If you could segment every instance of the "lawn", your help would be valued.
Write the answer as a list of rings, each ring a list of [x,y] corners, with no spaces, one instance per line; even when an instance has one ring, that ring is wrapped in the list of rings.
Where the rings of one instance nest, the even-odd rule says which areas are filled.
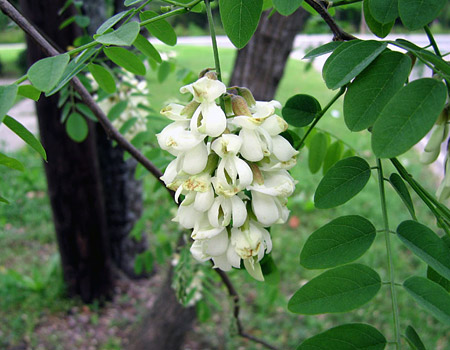
[[[312,197],[322,174],[311,174],[307,169],[307,149],[299,154],[298,165],[291,171],[298,182],[296,192],[288,203],[292,213],[300,222],[273,227],[271,231],[274,245],[272,255],[279,269],[281,281],[277,286],[253,281],[244,271],[234,271],[229,275],[242,295],[242,317],[245,328],[254,335],[261,337],[283,349],[292,349],[302,340],[332,326],[346,322],[364,322],[372,324],[392,339],[391,325],[390,300],[387,286],[383,286],[376,298],[359,310],[344,314],[309,316],[300,316],[289,313],[286,308],[288,298],[304,283],[320,272],[306,270],[298,264],[300,248],[310,233],[329,221],[341,215],[358,214],[370,219],[378,229],[382,227],[378,188],[374,175],[360,195],[340,207],[329,210],[314,210]],[[24,148],[16,156],[28,167],[25,173],[5,172],[0,183],[0,193],[13,203],[0,206],[0,226],[5,228],[0,234],[0,319],[7,321],[0,324],[0,339],[15,341],[25,336],[32,338],[34,328],[45,309],[48,314],[69,310],[77,302],[64,300],[60,271],[56,267],[49,273],[56,250],[44,175],[41,162],[35,154]],[[150,71],[147,77],[150,84],[150,102],[153,109],[158,110],[171,101],[187,99],[177,91],[182,84],[177,77],[177,72],[185,68],[195,72],[214,65],[210,48],[180,46],[175,49],[159,46],[174,62],[173,71],[163,83],[158,83],[158,72]],[[206,349],[263,349],[259,345],[231,336],[235,331],[231,314],[231,301],[225,297],[225,291],[214,275],[210,275],[213,282],[207,292],[218,297],[216,305],[209,301],[214,313],[210,320],[195,328]],[[315,96],[323,107],[335,93],[327,90],[319,73],[310,68],[303,62],[290,60],[276,97],[283,104],[293,94],[306,93]],[[450,348],[450,339],[445,327],[416,307],[413,301],[399,288],[399,300],[402,331],[409,323],[419,329],[429,349],[444,350]],[[318,127],[329,133],[331,138],[337,137],[345,139],[349,146],[360,149],[370,164],[375,166],[375,160],[369,150],[370,135],[366,133],[351,133],[346,129],[342,116],[342,102],[340,99],[319,123]],[[397,281],[402,282],[406,275],[413,273],[424,275],[427,268],[393,237],[395,251],[394,262],[398,272]],[[147,209],[144,215],[150,219],[145,225],[163,242],[165,224],[156,221],[158,214],[154,212],[155,196],[153,190],[157,183],[149,176],[144,176],[144,199]],[[386,260],[384,237],[380,234],[368,253],[358,260],[375,268],[383,279],[386,275]],[[417,163],[416,151],[411,151],[399,158],[408,166],[408,170],[421,180],[430,192],[435,192],[436,180],[427,168]],[[408,218],[408,213],[392,189],[387,187],[391,229],[395,229],[400,222]],[[25,287],[12,278],[2,278],[10,269],[36,280],[44,286],[35,290]],[[232,49],[220,50],[225,82],[229,78],[235,53]],[[435,228],[433,220],[426,208],[413,195],[419,219]],[[154,116],[154,130],[161,129],[166,122]],[[387,177],[392,169],[386,161],[385,170]]]

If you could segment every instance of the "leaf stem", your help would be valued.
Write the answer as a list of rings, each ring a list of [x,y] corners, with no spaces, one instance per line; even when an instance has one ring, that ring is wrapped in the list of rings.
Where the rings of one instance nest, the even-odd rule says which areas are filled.
[[[145,2],[137,8],[135,8],[125,21],[121,24],[123,25],[127,23],[141,10],[148,4],[153,0],[148,0]]]
[[[384,226],[385,236],[385,240],[387,256],[388,272],[388,278],[390,285],[393,318],[395,339],[396,349],[399,350],[401,345],[400,332],[399,315],[397,299],[397,296],[395,288],[395,277],[394,268],[392,260],[392,251],[390,237],[390,233],[386,201],[384,182],[384,178],[381,160],[377,157],[378,176],[378,180],[382,213]]]
[[[18,85],[27,80],[28,76],[25,74],[25,75],[21,77],[14,82],[14,84]]]
[[[205,2],[207,15],[212,43],[213,49],[214,59],[215,63],[215,67],[219,82],[220,81],[222,81],[220,63],[218,49],[215,31],[214,22],[213,18],[210,4],[210,0],[204,0]]]
[[[320,111],[318,113],[315,118],[313,122],[301,140],[297,148],[298,149],[302,148],[304,143],[306,139],[314,128],[315,126],[320,120],[328,110],[338,99],[341,95],[343,95],[346,89],[346,86],[343,86],[339,91],[324,108]]]
[[[425,24],[424,29],[432,47],[438,57],[439,55],[440,59],[442,56],[439,49],[434,37],[428,25],[426,25]]]

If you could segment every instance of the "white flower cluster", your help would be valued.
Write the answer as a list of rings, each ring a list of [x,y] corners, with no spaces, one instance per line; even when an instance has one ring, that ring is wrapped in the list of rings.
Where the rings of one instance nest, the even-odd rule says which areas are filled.
[[[146,97],[149,93],[147,82],[144,80],[140,81],[132,74],[124,70],[122,72],[122,80],[117,91],[113,94],[98,102],[101,109],[107,114],[115,105],[121,101],[127,101],[127,105],[125,109],[116,119],[112,120],[113,127],[119,130],[127,123],[131,124],[126,129],[123,136],[129,141],[130,141],[138,134],[147,130],[147,119],[142,113],[142,106],[148,106],[148,100]]]
[[[421,156],[421,162],[425,164],[430,164],[438,158],[441,150],[441,144],[447,140],[447,152],[445,163],[445,175],[443,180],[437,190],[436,194],[440,202],[444,201],[450,198],[450,163],[449,159],[450,145],[450,140],[447,139],[449,132],[449,111],[447,106],[440,115],[435,125],[433,126],[430,137]]]
[[[215,267],[226,271],[234,267],[239,268],[242,260],[248,272],[256,279],[263,280],[259,262],[272,248],[271,237],[266,227],[287,221],[289,211],[286,207],[287,198],[294,192],[295,182],[287,170],[295,165],[297,152],[281,134],[288,126],[284,120],[275,114],[275,108],[281,108],[279,102],[255,102],[250,92],[244,88],[247,98],[228,94],[227,115],[215,101],[226,92],[226,86],[216,78],[215,73],[210,72],[195,82],[180,89],[181,93],[192,93],[193,99],[188,105],[170,104],[160,112],[173,121],[157,135],[160,147],[177,157],[168,166],[162,179],[168,187],[176,192],[176,200],[185,195],[174,220],[187,229],[193,229],[191,237],[194,241],[190,251],[198,261],[213,260]]]

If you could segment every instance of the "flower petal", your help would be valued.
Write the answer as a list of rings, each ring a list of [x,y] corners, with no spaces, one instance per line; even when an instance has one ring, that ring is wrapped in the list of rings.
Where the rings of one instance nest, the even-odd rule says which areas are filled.
[[[272,137],[272,141],[273,147],[272,152],[279,160],[284,162],[289,160],[294,156],[298,154],[298,151],[294,149],[290,143],[283,137],[279,135],[277,135]]]
[[[201,141],[199,144],[187,152],[185,154],[183,161],[183,170],[187,173],[192,175],[200,173],[206,166],[208,157],[207,146]]]
[[[227,251],[229,238],[228,240],[228,234],[226,229],[222,229],[224,230],[219,234],[212,238],[206,241],[206,245],[207,247],[205,251],[205,253],[213,257],[222,255],[223,254]]]
[[[240,227],[244,224],[247,217],[247,212],[246,207],[244,203],[241,198],[240,199],[237,195],[230,198],[232,209],[233,227]]]
[[[275,198],[271,196],[254,191],[252,191],[252,208],[254,213],[257,218],[259,223],[266,227],[270,226],[276,222],[277,222],[280,217],[280,214],[277,206],[275,202]]]
[[[203,103],[199,106],[202,110],[202,114],[203,118],[201,122],[201,127],[197,130],[212,137],[216,137],[222,134],[226,128],[227,123],[225,114],[221,108],[215,104],[214,100],[212,103]]]

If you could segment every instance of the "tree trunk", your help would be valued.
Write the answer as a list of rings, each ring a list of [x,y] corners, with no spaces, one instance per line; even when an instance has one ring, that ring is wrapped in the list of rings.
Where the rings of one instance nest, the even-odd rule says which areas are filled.
[[[285,68],[286,62],[292,49],[295,37],[298,32],[302,30],[309,16],[308,12],[301,8],[289,17],[284,17],[277,13],[270,16],[270,11],[263,12],[259,25],[254,35],[246,47],[240,50],[236,57],[234,68],[231,79],[230,86],[236,85],[246,87],[250,89],[257,100],[271,100],[275,95],[276,90],[281,79]]]
[[[145,349],[158,350],[180,350],[183,344],[186,334],[190,329],[195,318],[195,310],[193,307],[185,308],[180,304],[176,298],[175,293],[172,287],[172,276],[173,268],[171,267],[168,275],[162,287],[152,308],[144,317],[138,329],[134,332],[130,338],[130,344],[126,350],[141,350]]]
[[[131,158],[126,161],[123,160],[124,151],[118,147],[114,147],[101,126],[97,124],[96,131],[97,148],[105,201],[107,231],[112,260],[115,266],[129,277],[134,278],[138,277],[134,271],[134,264],[135,256],[147,249],[147,242],[145,234],[141,240],[137,241],[129,235],[135,223],[140,217],[142,213],[142,183],[134,178],[137,162]],[[83,11],[91,20],[88,30],[90,35],[95,34],[96,30],[106,19],[106,5],[105,0],[91,0],[83,3]],[[120,12],[123,8],[118,8],[115,12]]]
[[[106,224],[104,204],[96,146],[94,126],[89,121],[89,136],[81,143],[76,143],[67,136],[64,125],[60,122],[61,110],[57,108],[58,95],[47,98],[42,97],[36,104],[41,139],[48,156],[48,161],[45,165],[50,200],[65,280],[69,295],[81,297],[84,302],[91,302],[96,299],[104,299],[110,296],[113,287],[110,254],[106,236]],[[70,14],[70,9],[62,16],[58,16],[58,11],[64,4],[66,0],[21,0],[20,4],[25,15],[57,45],[64,49],[80,34],[73,25],[59,31],[58,27]],[[32,63],[46,56],[31,39],[27,38],[29,61]]]

